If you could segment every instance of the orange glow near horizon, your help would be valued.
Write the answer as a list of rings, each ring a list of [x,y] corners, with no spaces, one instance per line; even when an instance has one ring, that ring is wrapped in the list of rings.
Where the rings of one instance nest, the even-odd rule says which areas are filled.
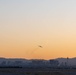
[[[8,0],[10,1],[0,0],[0,6],[1,4],[0,11],[1,9],[0,14],[0,57],[11,58],[17,58],[34,59],[50,59],[62,57],[68,57],[73,58],[71,57],[76,57],[76,1],[70,0],[62,0],[64,1],[58,0],[44,0],[46,1],[40,0],[36,0],[38,1],[32,0],[18,0],[14,1]],[[38,45],[42,45],[44,47],[42,48],[38,48]]]
[[[3,46],[1,42],[0,52],[0,56],[2,57],[11,58],[18,58],[33,59],[50,59],[62,57],[75,57],[75,52],[76,54],[75,48],[76,50],[75,43],[76,45],[75,41],[73,41],[66,39],[67,40],[63,39],[64,40],[59,39],[55,38],[57,39],[52,39],[52,42],[51,40],[44,43],[42,43],[40,44],[44,47],[42,48],[38,48],[38,43],[34,42],[36,43],[32,43],[32,41],[29,43],[28,41],[27,44],[24,42],[20,41],[20,44],[18,39],[18,41],[5,42],[7,43],[4,44],[3,42]]]

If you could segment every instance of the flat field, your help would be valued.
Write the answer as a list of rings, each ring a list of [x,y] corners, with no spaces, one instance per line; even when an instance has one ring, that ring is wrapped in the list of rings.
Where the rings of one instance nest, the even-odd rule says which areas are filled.
[[[49,69],[45,70],[33,69],[17,68],[0,68],[0,75],[76,75],[76,69],[51,69],[47,70]]]

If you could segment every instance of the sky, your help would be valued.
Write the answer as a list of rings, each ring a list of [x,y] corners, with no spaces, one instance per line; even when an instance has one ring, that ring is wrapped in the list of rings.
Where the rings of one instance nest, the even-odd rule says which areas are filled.
[[[0,0],[0,57],[13,58],[19,58],[36,59],[51,59],[61,57],[76,57],[76,0]],[[44,46],[42,47],[44,48],[39,48],[38,45]]]

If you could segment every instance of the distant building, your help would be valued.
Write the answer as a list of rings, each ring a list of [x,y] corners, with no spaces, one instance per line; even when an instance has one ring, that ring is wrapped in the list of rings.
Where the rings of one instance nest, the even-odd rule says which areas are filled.
[[[49,63],[51,67],[55,67],[59,65],[59,62],[56,60],[49,60]]]
[[[43,60],[32,60],[32,64],[43,64],[44,63]]]
[[[6,65],[6,61],[4,61],[0,64],[2,65]]]
[[[18,60],[14,62],[14,65],[17,66],[22,66],[23,63],[24,62],[19,60],[18,62]]]

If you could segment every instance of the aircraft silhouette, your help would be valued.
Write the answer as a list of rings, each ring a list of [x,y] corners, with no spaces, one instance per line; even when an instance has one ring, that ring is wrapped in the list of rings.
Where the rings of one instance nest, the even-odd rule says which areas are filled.
[[[38,45],[38,47],[43,48],[41,45]]]

